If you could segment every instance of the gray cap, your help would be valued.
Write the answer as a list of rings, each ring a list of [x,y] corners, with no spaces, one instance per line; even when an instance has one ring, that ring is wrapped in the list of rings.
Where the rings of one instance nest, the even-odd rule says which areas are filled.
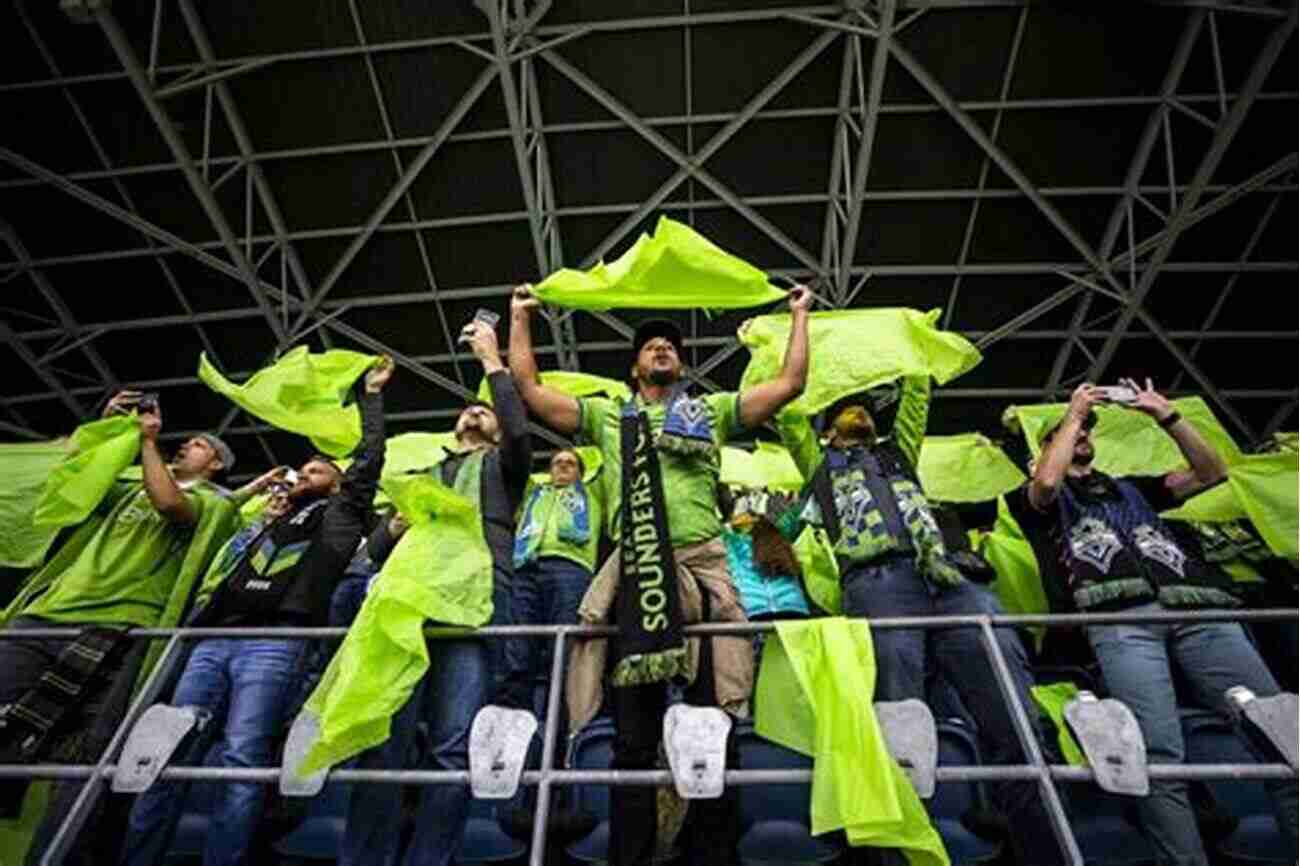
[[[231,471],[235,464],[235,457],[231,448],[221,439],[215,435],[210,433],[199,433],[197,435],[209,444],[213,449],[223,465],[223,470],[227,472]]]

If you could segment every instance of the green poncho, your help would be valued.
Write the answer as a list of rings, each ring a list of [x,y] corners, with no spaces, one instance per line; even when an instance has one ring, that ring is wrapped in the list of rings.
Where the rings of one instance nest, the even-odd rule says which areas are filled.
[[[355,620],[303,710],[316,715],[321,734],[297,770],[303,776],[334,765],[385,741],[390,733],[390,718],[405,704],[431,664],[423,630],[427,622],[473,628],[487,622],[492,614],[492,559],[483,536],[481,513],[471,500],[441,484],[429,474],[386,478],[382,483],[410,526],[375,579]]]
[[[72,453],[49,474],[33,512],[32,521],[36,527],[60,527],[74,525],[83,521],[91,514],[115,482],[120,472],[133,463],[140,450],[139,418],[134,415],[119,415],[87,423],[77,428],[71,436]]]
[[[767,640],[756,691],[756,730],[759,735],[814,758],[810,824],[814,836],[844,828],[850,845],[902,849],[913,866],[950,863],[943,844],[905,773],[888,752],[872,704],[876,670],[872,640],[865,621],[837,618],[776,622],[778,640]]]
[[[59,530],[57,526],[34,526],[33,514],[47,479],[53,471],[68,455],[69,441],[62,439],[53,441],[10,444],[0,444],[0,478],[4,479],[0,487],[0,566],[25,569],[35,567],[43,561]]]
[[[784,410],[809,417],[841,398],[905,376],[926,375],[943,384],[970,370],[982,359],[978,350],[960,335],[935,328],[940,311],[921,312],[900,307],[813,313],[810,317],[810,360],[807,384],[803,394]],[[738,332],[739,339],[753,355],[742,377],[741,390],[776,378],[782,366],[790,328],[790,315],[761,316],[747,321]]]
[[[292,349],[272,365],[257,372],[244,385],[236,385],[224,378],[201,353],[198,379],[251,414],[281,429],[307,436],[318,450],[332,457],[347,457],[361,440],[360,413],[356,405],[346,405],[352,386],[377,361],[376,357],[346,350],[334,350],[312,355],[304,345]]]
[[[600,376],[578,372],[557,370],[541,372],[539,376],[542,384],[576,398],[600,395],[612,398],[626,400],[631,399],[631,391],[626,383]],[[476,395],[478,399],[489,404],[493,402],[490,385],[488,378],[484,377],[480,384]]]
[[[628,251],[610,264],[601,263],[585,272],[565,269],[555,272],[533,288],[534,294],[544,302],[572,308],[598,310],[621,308],[652,309],[728,309],[752,307],[782,299],[786,293],[768,284],[765,272],[722,250],[689,227],[661,216],[652,236],[643,234]]]
[[[758,441],[753,451],[724,446],[721,451],[720,483],[727,485],[753,489],[794,492],[801,490],[804,484],[804,480],[787,449],[774,443]]]
[[[1119,406],[1102,404],[1096,407],[1097,423],[1090,436],[1096,453],[1094,467],[1112,476],[1139,475],[1162,475],[1187,466],[1176,442],[1145,413]],[[1240,450],[1228,433],[1217,420],[1203,398],[1191,397],[1172,401],[1173,407],[1204,436],[1227,463],[1231,464],[1241,457]],[[1041,436],[1065,414],[1067,403],[1008,407],[1003,417],[1004,425],[1022,432],[1032,455],[1036,458],[1041,452]]]
[[[1021,485],[1026,479],[1025,474],[1015,466],[998,445],[977,432],[950,436],[926,436],[922,443],[917,471],[927,498],[934,502],[963,503],[989,501]]]

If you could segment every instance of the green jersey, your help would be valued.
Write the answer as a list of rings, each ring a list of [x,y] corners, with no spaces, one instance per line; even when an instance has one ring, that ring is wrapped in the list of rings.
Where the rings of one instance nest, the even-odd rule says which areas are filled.
[[[742,430],[739,418],[739,393],[723,392],[698,397],[709,416],[714,447],[705,453],[687,455],[658,451],[671,542],[675,548],[718,538],[722,529],[722,520],[717,507],[716,490],[719,479],[721,446]],[[580,399],[580,438],[601,449],[603,461],[600,475],[610,537],[616,541],[620,539],[622,468],[620,421],[625,401],[601,397]],[[645,403],[637,396],[637,406],[647,413],[652,435],[657,436],[664,426],[666,403]]]
[[[32,601],[21,613],[57,622],[90,623],[150,627],[156,624],[170,597],[193,533],[193,527],[173,524],[157,512],[141,483],[117,484],[100,506],[109,510],[102,525],[69,567],[55,577],[48,589]],[[185,494],[199,521],[205,499],[191,489]]]

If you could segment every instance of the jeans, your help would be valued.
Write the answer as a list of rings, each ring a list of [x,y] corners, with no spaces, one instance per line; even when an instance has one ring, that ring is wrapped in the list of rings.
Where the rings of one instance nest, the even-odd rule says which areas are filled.
[[[1143,733],[1150,764],[1177,763],[1184,761],[1184,742],[1174,693],[1173,668],[1177,668],[1200,706],[1228,714],[1223,693],[1232,686],[1244,685],[1262,698],[1279,693],[1279,687],[1238,623],[1164,623],[1091,626],[1086,630],[1111,695],[1131,708]],[[1135,800],[1142,827],[1155,848],[1159,863],[1173,866],[1203,865],[1208,863],[1189,801],[1187,782],[1151,780],[1150,796]],[[1267,782],[1281,828],[1294,845],[1297,839],[1297,782],[1293,779]],[[1158,612],[1166,609],[1154,602],[1130,609],[1134,612]]]
[[[233,768],[273,766],[284,727],[287,700],[292,695],[307,646],[305,641],[289,639],[208,639],[198,643],[189,659],[172,698],[172,706],[195,706],[213,715],[199,736],[191,735],[173,764],[201,765],[214,738],[220,733],[220,766]],[[207,835],[203,861],[206,866],[235,866],[251,862],[251,842],[263,810],[266,788],[262,783],[223,783]],[[159,782],[137,798],[132,809],[122,863],[132,866],[162,863],[183,810],[188,782]]]
[[[593,576],[589,570],[567,559],[546,557],[516,570],[511,597],[513,623],[517,625],[574,624],[578,622],[578,608]],[[506,643],[505,652],[510,699],[506,703],[533,711],[540,721],[545,718],[554,648],[553,638],[546,637],[512,639]]]
[[[431,746],[422,763],[425,768],[437,770],[467,770],[470,727],[479,709],[487,702],[491,687],[490,652],[482,639],[430,641],[430,670],[405,705],[392,719],[390,739],[361,755],[358,764],[359,769],[388,769],[404,767],[413,744],[417,725],[422,715],[429,728]],[[397,860],[402,818],[402,788],[397,785],[358,785],[352,792],[338,866],[392,866]],[[467,819],[471,794],[467,784],[445,784],[422,787],[414,832],[402,863],[413,866],[447,866],[456,852]]]
[[[349,574],[344,575],[335,588],[331,596],[328,621],[330,626],[350,626],[359,612],[366,596],[371,575]]]
[[[875,701],[924,700],[927,665],[933,665],[956,690],[963,705],[977,721],[983,763],[997,765],[1028,763],[977,627],[958,627],[938,629],[880,629],[872,632],[877,670]],[[893,557],[885,561],[852,568],[844,575],[842,599],[844,615],[854,617],[939,616],[999,614],[1003,611],[992,593],[967,581],[955,587],[933,587],[919,575],[911,558]],[[1034,781],[1003,781],[992,785],[993,802],[1010,818],[1011,843],[1019,862],[1039,865],[1064,863],[1064,855],[1056,841],[1051,822]],[[1031,693],[1032,680],[1025,648],[1012,629],[995,629],[997,643],[1013,678],[1016,695],[1031,721],[1039,717]],[[1040,718],[1037,732],[1041,748],[1055,739],[1043,736]]]

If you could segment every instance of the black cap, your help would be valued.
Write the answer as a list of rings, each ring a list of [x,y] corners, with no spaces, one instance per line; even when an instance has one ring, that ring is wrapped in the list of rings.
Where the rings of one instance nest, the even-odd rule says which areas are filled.
[[[674,322],[667,319],[658,318],[644,321],[638,325],[634,333],[632,349],[634,356],[638,354],[646,343],[655,338],[663,338],[668,340],[675,348],[679,356],[684,355],[684,342],[681,328]]]
[[[1040,445],[1047,440],[1055,435],[1065,420],[1065,415],[1062,418],[1048,428],[1040,435],[1039,440]],[[1090,410],[1083,422],[1083,429],[1090,431],[1096,426],[1098,418],[1095,410]]]

